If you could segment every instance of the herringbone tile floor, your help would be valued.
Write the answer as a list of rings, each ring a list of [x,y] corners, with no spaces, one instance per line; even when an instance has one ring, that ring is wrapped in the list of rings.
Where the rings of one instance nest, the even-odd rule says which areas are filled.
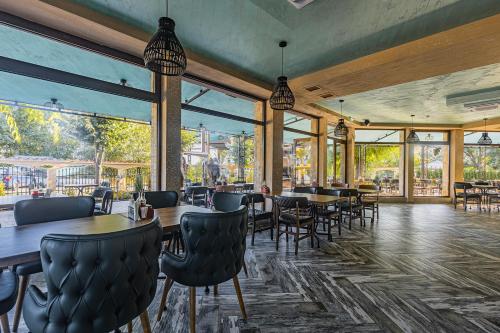
[[[197,330],[201,332],[500,332],[500,215],[496,213],[463,212],[447,205],[401,205],[382,205],[380,221],[361,229],[357,221],[351,232],[345,228],[341,237],[335,237],[333,242],[322,241],[319,248],[311,249],[308,241],[301,241],[298,256],[293,254],[293,242],[286,243],[283,237],[277,252],[267,232],[256,237],[255,246],[247,246],[246,260],[250,271],[247,278],[242,271],[239,276],[249,318],[245,323],[241,317],[232,281],[219,286],[219,296],[205,295],[203,288],[198,289],[197,306]],[[159,323],[155,320],[163,281],[159,281],[158,294],[149,311],[154,332],[188,332],[188,289],[175,283],[169,295],[167,310]],[[136,320],[133,331],[142,332],[140,325]]]

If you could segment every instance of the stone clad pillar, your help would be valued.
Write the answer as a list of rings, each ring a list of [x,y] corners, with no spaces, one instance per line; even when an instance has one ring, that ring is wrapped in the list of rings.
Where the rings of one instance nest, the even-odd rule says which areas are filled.
[[[254,185],[255,191],[259,191],[265,178],[264,159],[265,159],[264,152],[264,136],[265,126],[255,125],[254,129]],[[265,106],[264,102],[255,102],[255,119],[259,121],[264,121]]]
[[[56,190],[56,188],[57,172],[58,168],[54,167],[52,167],[47,169],[47,189],[49,189],[53,192],[57,191]]]
[[[328,162],[328,120],[324,117],[319,119],[319,124],[318,151],[319,149],[318,158],[318,173],[319,171],[318,180],[318,185],[323,187],[327,186]]]
[[[318,170],[319,166],[318,164],[319,160],[318,152],[319,146],[319,137],[314,136],[310,138],[311,148],[311,183],[314,182],[318,182],[319,180]],[[316,119],[311,119],[311,127],[310,132],[315,133],[319,132],[318,131],[318,124],[320,122]]]
[[[464,129],[456,129],[450,131],[450,196],[453,197],[454,195],[453,187],[455,182],[462,182],[464,179],[464,173],[463,175],[464,167]]]
[[[348,133],[346,139],[346,183],[352,188],[354,187],[355,175],[355,132],[354,128],[349,128]]]
[[[284,116],[284,112],[273,110],[267,102],[266,109],[266,163],[265,178],[266,184],[271,190],[272,195],[281,193],[282,189],[283,165],[283,138]]]
[[[414,202],[414,153],[415,145],[411,144],[405,143],[406,153],[407,151],[406,158],[405,183],[405,195],[407,202],[411,203]],[[410,128],[405,128],[405,139],[410,132]]]

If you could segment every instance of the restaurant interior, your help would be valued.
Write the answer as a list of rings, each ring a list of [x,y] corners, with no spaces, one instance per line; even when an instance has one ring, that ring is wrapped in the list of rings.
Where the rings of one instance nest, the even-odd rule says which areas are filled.
[[[0,332],[38,333],[183,332],[500,332],[500,2],[496,0],[119,0],[0,0]]]

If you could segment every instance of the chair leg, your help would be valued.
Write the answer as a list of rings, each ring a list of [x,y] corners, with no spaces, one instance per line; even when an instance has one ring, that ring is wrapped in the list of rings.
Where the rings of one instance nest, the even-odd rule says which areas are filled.
[[[285,226],[286,236],[286,241],[288,244],[289,239],[288,230],[288,225]]]
[[[159,309],[158,310],[157,321],[160,321],[163,313],[163,311],[165,311],[167,297],[170,289],[171,289],[172,286],[174,281],[171,278],[167,277],[166,281],[165,279],[164,287],[161,300]]]
[[[299,254],[298,253],[298,249],[299,237],[300,234],[299,233],[300,230],[299,227],[296,227],[296,233],[294,237],[295,239],[295,255]]]
[[[243,299],[240,287],[239,281],[237,275],[233,277],[233,281],[235,289],[237,294],[238,300],[242,314],[244,320],[247,320],[247,316]]]
[[[9,326],[7,313],[6,313],[2,315],[1,314],[0,318],[2,330],[2,332],[6,333],[10,333],[10,329]]]
[[[276,225],[276,233],[275,237],[276,241],[275,244],[276,242],[276,251],[278,251],[279,245],[280,232],[279,227],[279,222],[277,222]]]
[[[189,288],[190,298],[190,308],[189,312],[190,322],[190,333],[195,333],[196,329],[196,289],[195,287],[191,287]]]
[[[15,312],[13,323],[13,329],[12,327],[13,332],[17,332],[17,331],[19,324],[21,315],[23,303],[25,295],[28,285],[30,277],[29,275],[20,276],[19,290],[17,299],[16,303]]]
[[[133,328],[132,323],[133,322],[128,322],[127,325],[127,329],[128,333],[132,333]]]
[[[242,264],[244,272],[247,278],[248,276],[248,272],[245,260],[243,260],[243,266]]]
[[[256,223],[255,218],[254,221],[252,223],[252,236],[251,245],[254,246],[255,233],[255,229]]]
[[[151,328],[148,314],[147,309],[142,313],[141,312],[140,318],[144,333],[151,333]]]
[[[214,285],[213,288],[214,297],[215,296],[219,295],[218,294],[218,285]]]
[[[332,239],[331,222],[331,217],[329,217],[328,220],[328,241],[332,242],[333,238]]]
[[[311,246],[311,248],[314,248],[314,221],[312,225],[311,223],[310,230]]]

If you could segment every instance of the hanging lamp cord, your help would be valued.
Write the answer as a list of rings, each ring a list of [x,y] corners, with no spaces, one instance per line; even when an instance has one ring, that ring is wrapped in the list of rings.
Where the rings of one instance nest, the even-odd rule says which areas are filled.
[[[168,9],[169,5],[169,4],[168,0],[166,0],[166,17],[168,17],[169,11],[169,7]]]
[[[284,47],[280,48],[282,49],[282,58],[281,67],[282,71],[281,72],[281,76],[285,75],[284,74]]]

